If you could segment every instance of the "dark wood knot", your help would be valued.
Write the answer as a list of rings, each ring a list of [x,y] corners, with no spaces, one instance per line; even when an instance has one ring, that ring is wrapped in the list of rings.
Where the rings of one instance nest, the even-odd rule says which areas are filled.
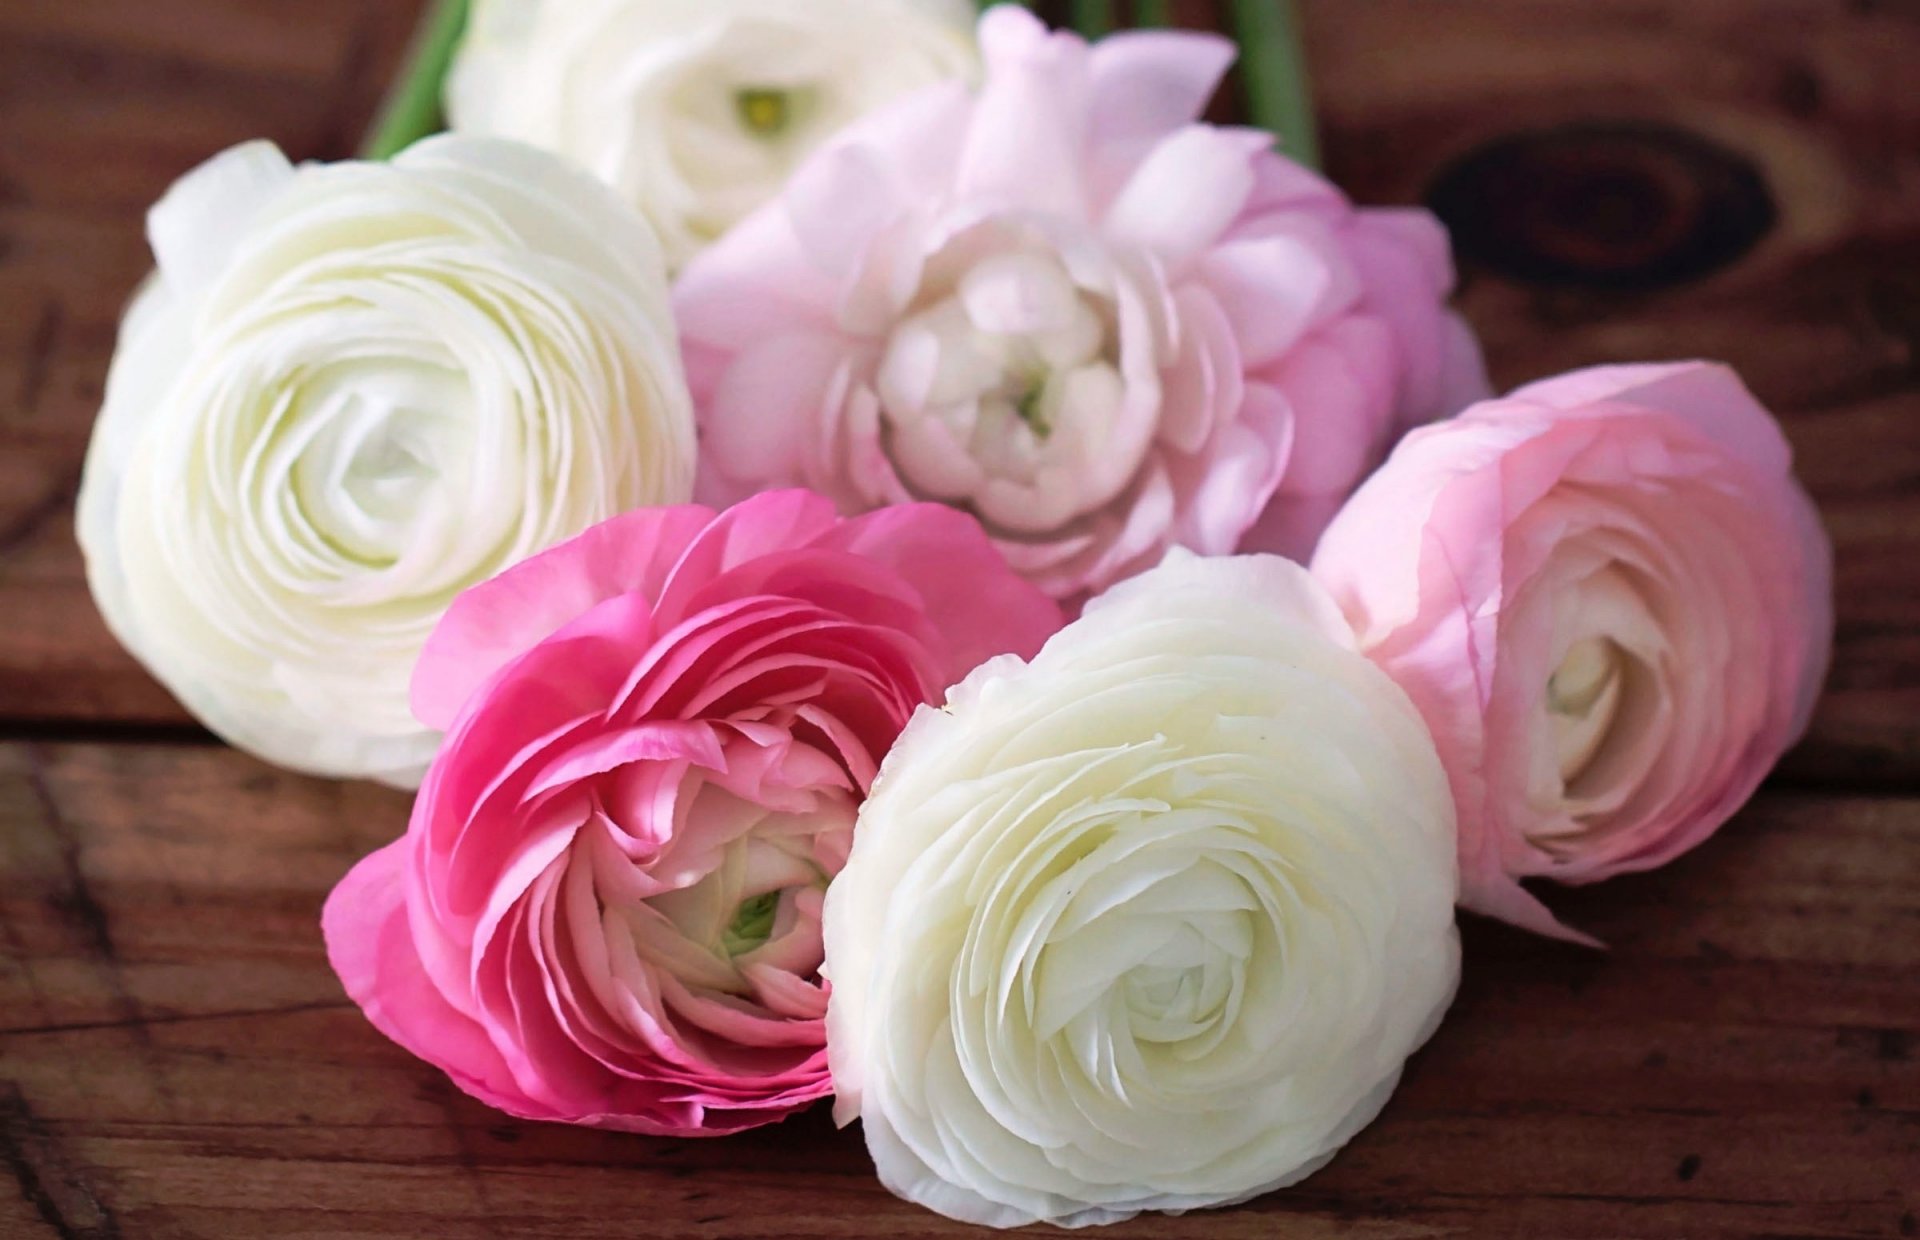
[[[1727,266],[1752,249],[1774,224],[1778,213],[1764,177],[1746,158],[1685,130],[1637,123],[1571,125],[1497,139],[1464,155],[1441,173],[1428,195],[1428,205],[1449,226],[1462,259],[1519,281],[1543,286],[1631,290],[1657,289],[1696,279]]]

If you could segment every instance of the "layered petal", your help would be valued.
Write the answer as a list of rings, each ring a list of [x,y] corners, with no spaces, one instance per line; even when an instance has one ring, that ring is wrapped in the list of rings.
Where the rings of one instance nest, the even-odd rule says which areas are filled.
[[[715,504],[770,487],[805,485],[829,495],[844,513],[931,499],[979,516],[1016,568],[1069,605],[1150,566],[1174,545],[1216,554],[1277,528],[1273,549],[1304,556],[1331,512],[1404,429],[1454,411],[1485,387],[1472,337],[1443,307],[1453,279],[1441,228],[1424,212],[1356,210],[1330,185],[1275,153],[1270,134],[1204,124],[1205,103],[1231,60],[1231,45],[1215,36],[1165,31],[1127,33],[1095,44],[1049,29],[1017,6],[995,6],[980,21],[984,79],[972,94],[947,86],[889,107],[848,128],[798,167],[781,197],[739,224],[683,271],[675,293],[705,447],[698,493]]]
[[[780,191],[798,164],[840,129],[877,109],[945,81],[968,79],[977,69],[971,35],[972,9],[964,0],[810,0],[802,6],[773,0],[478,0],[452,67],[446,96],[450,121],[457,132],[511,137],[566,156],[604,181],[653,223],[676,267]]]
[[[621,510],[686,499],[693,483],[693,424],[657,246],[644,223],[588,178],[540,152],[493,140],[446,138],[424,142],[389,163],[291,166],[270,144],[245,144],[186,177],[154,208],[149,225],[159,269],[125,319],[77,508],[93,594],[114,633],[199,717],[228,740],[271,761],[315,773],[417,783],[452,706],[416,721],[405,688],[418,654],[450,600],[464,588]]]
[[[1410,436],[1337,517],[1314,559],[1314,571],[1340,601],[1370,654],[1402,684],[1432,726],[1458,802],[1464,903],[1535,930],[1575,939],[1518,880],[1537,876],[1581,883],[1662,864],[1703,841],[1727,821],[1806,726],[1832,645],[1831,551],[1811,503],[1790,473],[1790,455],[1777,425],[1727,368],[1701,363],[1601,367],[1537,383]]]
[[[323,928],[341,981],[378,1027],[481,1099],[519,1116],[659,1134],[718,1135],[777,1120],[828,1092],[821,892],[847,859],[857,807],[910,714],[982,658],[1035,652],[1060,624],[1058,608],[1010,570],[974,521],[940,506],[908,506],[848,521],[824,497],[795,491],[760,494],[723,513],[691,506],[638,510],[610,520],[473,588],[453,604],[427,648],[414,687],[421,709],[448,729],[402,840],[359,865],[329,899]]]
[[[1338,608],[1300,568],[1273,557],[1197,559],[1181,553],[1099,599],[1028,663],[1012,657],[987,663],[907,727],[861,813],[850,861],[826,898],[829,1051],[842,1123],[858,1117],[882,1179],[894,1192],[957,1219],[1007,1228],[1037,1221],[1076,1226],[1240,1201],[1311,1175],[1380,1110],[1407,1056],[1435,1027],[1457,980],[1451,797],[1424,724],[1404,695],[1360,654]]]

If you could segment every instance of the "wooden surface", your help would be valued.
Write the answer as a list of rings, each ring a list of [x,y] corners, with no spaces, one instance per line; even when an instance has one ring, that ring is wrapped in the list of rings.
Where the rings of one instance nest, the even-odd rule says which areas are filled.
[[[1920,87],[1920,6],[1907,0],[1314,0],[1306,17],[1330,173],[1364,202],[1430,201],[1456,225],[1465,269],[1464,301],[1503,385],[1592,361],[1707,355],[1731,360],[1784,419],[1838,548],[1841,616],[1837,665],[1810,740],[1719,839],[1663,873],[1555,895],[1555,906],[1614,945],[1595,955],[1472,922],[1461,1001],[1379,1122],[1308,1184],[1241,1209],[1128,1225],[1114,1236],[1333,1237],[1913,1236],[1920,1233]],[[170,179],[228,143],[265,133],[298,158],[349,154],[418,6],[391,0],[0,0],[0,1143],[14,1186],[0,1185],[0,1237],[932,1236],[966,1231],[888,1197],[871,1178],[856,1134],[835,1132],[822,1113],[724,1142],[678,1144],[516,1123],[488,1111],[378,1037],[345,1000],[324,963],[316,922],[323,894],[354,859],[401,829],[405,800],[376,789],[293,778],[212,745],[109,639],[87,600],[69,510],[121,303],[148,264],[138,220]]]

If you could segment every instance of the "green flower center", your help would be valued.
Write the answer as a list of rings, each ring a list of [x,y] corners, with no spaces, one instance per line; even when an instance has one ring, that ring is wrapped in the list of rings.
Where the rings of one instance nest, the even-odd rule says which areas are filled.
[[[738,907],[734,917],[722,936],[722,947],[729,956],[743,955],[763,945],[771,936],[779,904],[780,895],[779,891],[770,891],[743,901]]]
[[[742,124],[751,134],[766,139],[774,139],[784,134],[794,122],[797,102],[794,92],[776,88],[744,88],[735,92],[735,106]]]
[[[1042,402],[1046,394],[1047,378],[1042,375],[1027,379],[1015,398],[1014,406],[1018,415],[1039,438],[1046,439],[1052,428],[1042,407]]]

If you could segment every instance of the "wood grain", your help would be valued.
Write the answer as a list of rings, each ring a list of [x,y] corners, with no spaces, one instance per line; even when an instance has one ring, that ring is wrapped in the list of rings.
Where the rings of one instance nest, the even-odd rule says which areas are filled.
[[[376,1034],[342,995],[322,956],[316,916],[327,889],[357,857],[401,828],[406,802],[393,793],[291,777],[213,747],[0,745],[0,1014],[0,1124],[20,1194],[0,1232],[25,1236],[936,1236],[968,1234],[881,1191],[854,1133],[836,1133],[822,1111],[740,1139],[675,1143],[512,1122],[470,1100]],[[1450,1020],[1418,1059],[1381,1120],[1309,1184],[1238,1210],[1130,1225],[1103,1235],[1142,1236],[1898,1236],[1919,1207],[1920,971],[1920,799],[1769,794],[1709,846],[1663,873],[1569,895],[1559,906],[1614,945],[1605,955],[1548,944],[1479,922],[1468,925],[1467,980]]]

